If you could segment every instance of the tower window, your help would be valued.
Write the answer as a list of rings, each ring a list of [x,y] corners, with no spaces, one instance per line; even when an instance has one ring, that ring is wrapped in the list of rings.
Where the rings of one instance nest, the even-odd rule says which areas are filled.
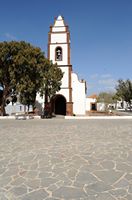
[[[62,61],[62,48],[61,47],[57,47],[55,51],[55,60],[58,61]]]

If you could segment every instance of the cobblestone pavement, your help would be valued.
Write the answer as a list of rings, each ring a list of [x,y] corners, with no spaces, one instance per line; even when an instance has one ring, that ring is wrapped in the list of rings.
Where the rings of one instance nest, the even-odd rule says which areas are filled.
[[[132,200],[132,120],[96,120],[75,120],[53,119],[33,120],[0,120],[0,200]]]

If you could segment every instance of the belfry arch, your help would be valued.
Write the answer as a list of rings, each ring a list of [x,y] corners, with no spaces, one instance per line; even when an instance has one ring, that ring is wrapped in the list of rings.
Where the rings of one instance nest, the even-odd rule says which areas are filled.
[[[66,99],[63,95],[59,94],[55,95],[53,98],[52,96],[51,103],[51,109],[52,113],[54,113],[56,115],[66,115]]]
[[[55,52],[55,60],[58,61],[62,61],[62,47],[58,46],[60,47],[56,47]]]

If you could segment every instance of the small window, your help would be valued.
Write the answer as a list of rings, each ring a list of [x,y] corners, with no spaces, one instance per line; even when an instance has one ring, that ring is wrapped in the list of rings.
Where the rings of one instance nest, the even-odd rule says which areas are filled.
[[[96,103],[91,103],[91,109],[92,111],[96,111],[97,110]]]
[[[62,61],[62,48],[61,47],[57,47],[55,51],[55,60],[58,61]]]
[[[20,106],[20,111],[22,111],[22,106]]]

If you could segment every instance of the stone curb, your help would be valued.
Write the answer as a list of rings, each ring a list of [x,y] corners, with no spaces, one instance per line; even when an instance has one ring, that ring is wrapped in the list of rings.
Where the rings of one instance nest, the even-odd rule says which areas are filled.
[[[132,116],[65,116],[65,119],[132,119]]]

